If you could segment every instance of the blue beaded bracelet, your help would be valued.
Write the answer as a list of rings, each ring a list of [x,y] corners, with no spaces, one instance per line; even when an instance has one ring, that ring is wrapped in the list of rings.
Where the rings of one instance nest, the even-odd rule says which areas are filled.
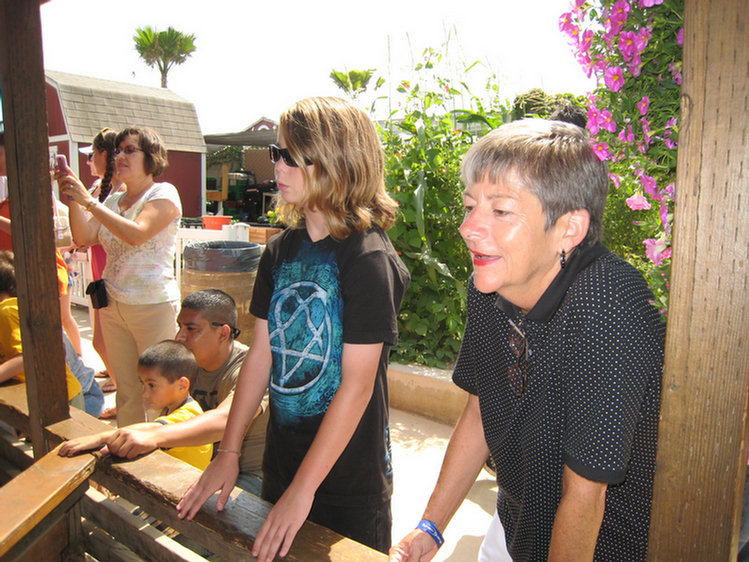
[[[417,528],[425,532],[430,535],[437,545],[439,549],[444,543],[444,539],[442,535],[438,529],[435,523],[429,520],[423,519],[418,523]]]

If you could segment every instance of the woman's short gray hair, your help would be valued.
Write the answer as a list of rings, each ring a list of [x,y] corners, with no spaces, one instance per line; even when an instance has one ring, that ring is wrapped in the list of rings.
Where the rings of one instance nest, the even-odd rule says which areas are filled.
[[[467,186],[480,182],[500,183],[504,181],[518,181],[521,187],[538,198],[545,213],[547,229],[554,225],[558,218],[570,211],[583,209],[588,211],[590,218],[590,228],[581,246],[587,246],[600,240],[602,235],[602,219],[609,187],[608,168],[594,153],[587,132],[579,126],[564,122],[539,119],[526,119],[504,125],[492,131],[479,140],[465,155],[462,166],[462,179]]]

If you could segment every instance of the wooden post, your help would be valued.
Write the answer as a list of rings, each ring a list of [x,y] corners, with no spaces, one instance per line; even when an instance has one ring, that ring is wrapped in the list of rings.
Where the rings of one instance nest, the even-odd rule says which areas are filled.
[[[31,1],[0,0],[0,82],[2,89],[9,191],[23,352],[35,458],[43,456],[49,449],[42,427],[66,418],[69,414],[59,304],[53,237],[51,188],[48,159],[48,137],[39,2]]]
[[[747,458],[745,433],[749,364],[749,53],[749,15],[745,0],[687,0],[685,8],[683,88],[678,159],[671,293],[659,441],[648,559],[652,561],[735,561]]]

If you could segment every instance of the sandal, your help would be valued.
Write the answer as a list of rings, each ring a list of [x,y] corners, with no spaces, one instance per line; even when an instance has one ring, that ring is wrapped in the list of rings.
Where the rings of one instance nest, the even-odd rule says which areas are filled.
[[[98,419],[107,420],[116,418],[117,412],[117,408],[115,407],[109,407],[111,408],[106,408],[100,415]]]
[[[113,392],[117,390],[116,384],[110,379],[104,384],[101,387],[102,392],[107,393]]]
[[[95,373],[95,378],[109,378],[109,374],[106,369],[105,370],[99,371]]]

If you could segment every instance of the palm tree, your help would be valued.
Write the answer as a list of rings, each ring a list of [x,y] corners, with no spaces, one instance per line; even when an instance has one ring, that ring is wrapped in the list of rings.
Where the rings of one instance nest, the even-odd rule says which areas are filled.
[[[373,76],[375,69],[342,71],[332,70],[329,76],[337,86],[353,99],[357,99],[360,94],[366,91],[369,83]],[[384,82],[384,79],[380,77],[376,83],[374,89],[378,89]]]
[[[182,64],[196,49],[194,42],[196,38],[194,34],[186,35],[170,27],[165,31],[157,31],[148,26],[141,28],[137,28],[134,37],[135,47],[140,56],[149,67],[157,67],[161,74],[161,87],[167,88],[167,74],[174,65]]]

